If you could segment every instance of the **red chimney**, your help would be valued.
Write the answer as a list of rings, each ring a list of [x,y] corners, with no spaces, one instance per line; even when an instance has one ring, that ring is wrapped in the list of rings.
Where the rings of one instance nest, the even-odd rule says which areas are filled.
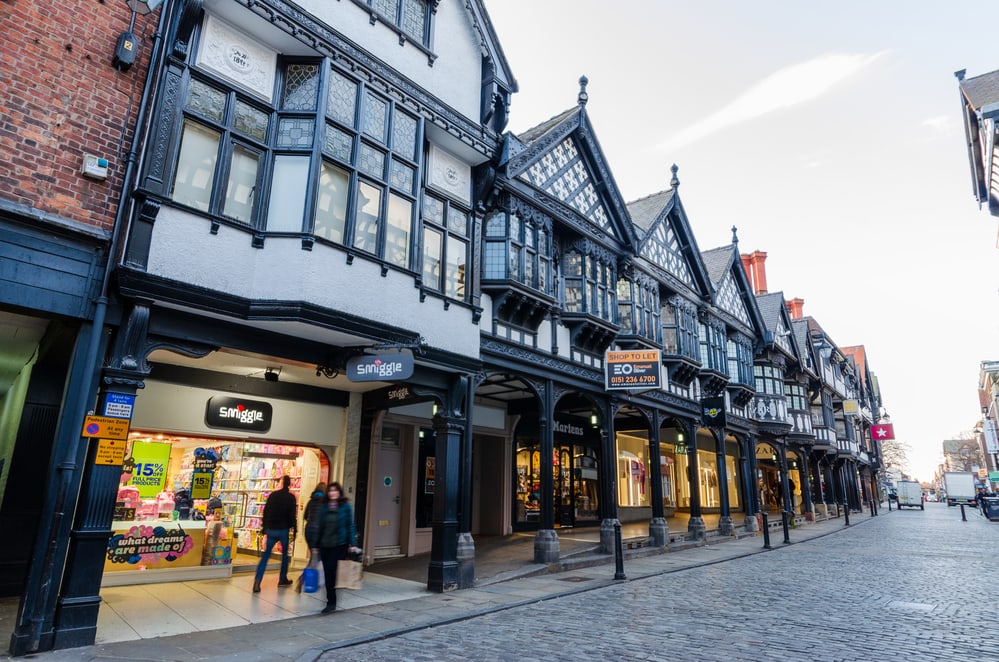
[[[804,317],[803,312],[803,308],[804,300],[800,298],[795,298],[784,302],[789,315],[793,319],[801,319]]]
[[[743,267],[747,277],[755,293],[755,287],[754,276],[752,266],[752,259],[750,254],[740,254]]]
[[[767,293],[765,262],[767,256],[767,252],[755,251],[750,254],[740,254],[741,260],[748,279],[749,280],[755,294],[763,294]]]
[[[753,276],[752,280],[756,294],[763,294],[768,292],[766,277],[765,264],[767,256],[767,252],[758,251],[754,251],[750,256],[751,263],[753,271]]]

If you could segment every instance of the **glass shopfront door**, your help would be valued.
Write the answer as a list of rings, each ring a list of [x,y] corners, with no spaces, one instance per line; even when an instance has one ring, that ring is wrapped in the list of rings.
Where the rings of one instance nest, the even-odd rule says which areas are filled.
[[[555,526],[561,528],[599,523],[599,471],[597,450],[581,444],[555,445],[552,461],[554,520]],[[517,441],[515,452],[514,519],[514,530],[529,530],[538,528],[541,522],[540,499],[542,465],[541,461],[540,444],[535,440],[524,440]]]

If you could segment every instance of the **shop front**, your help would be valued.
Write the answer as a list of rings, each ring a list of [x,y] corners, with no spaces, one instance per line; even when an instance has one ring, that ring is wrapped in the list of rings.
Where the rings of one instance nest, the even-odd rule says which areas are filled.
[[[557,528],[596,525],[600,524],[599,482],[600,470],[599,431],[581,420],[560,415],[554,423],[554,449],[552,454],[554,521]],[[525,429],[517,437],[514,446],[514,489],[513,530],[538,530],[540,520],[542,456],[540,442],[534,431]]]
[[[760,499],[760,505],[763,511],[780,512],[783,492],[780,480],[780,472],[779,455],[777,449],[770,444],[761,442],[757,444],[756,450],[757,472],[757,486]]]
[[[236,569],[255,567],[264,544],[261,519],[266,498],[287,474],[301,512],[315,484],[336,474],[333,459],[339,458],[345,417],[341,408],[270,399],[260,400],[195,388],[150,381],[138,398],[126,447],[102,582],[103,586],[227,577]],[[306,545],[292,543],[293,559],[304,564],[309,556]],[[298,532],[305,532],[301,520]]]

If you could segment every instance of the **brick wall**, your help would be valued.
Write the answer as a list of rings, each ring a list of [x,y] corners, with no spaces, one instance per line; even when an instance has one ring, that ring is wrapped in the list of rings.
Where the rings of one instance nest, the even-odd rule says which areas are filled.
[[[123,74],[110,65],[118,35],[127,28],[131,13],[123,0],[78,0],[74,1],[0,0],[0,109],[0,198],[108,231],[113,223],[145,74],[159,12],[137,17],[133,31],[139,39],[139,58],[129,71]],[[91,180],[81,174],[84,152],[109,160],[109,175],[106,181]]]

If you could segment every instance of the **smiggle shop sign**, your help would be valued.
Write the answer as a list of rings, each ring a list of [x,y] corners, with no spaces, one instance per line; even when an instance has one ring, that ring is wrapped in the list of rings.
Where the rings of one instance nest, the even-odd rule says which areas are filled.
[[[266,402],[222,396],[216,396],[209,399],[206,411],[206,424],[211,427],[262,432],[268,431],[271,425],[272,413],[272,406]]]
[[[363,355],[350,358],[347,362],[346,375],[349,381],[356,382],[385,381],[395,381],[407,379],[412,376],[414,367],[412,352],[407,352],[379,355]]]

